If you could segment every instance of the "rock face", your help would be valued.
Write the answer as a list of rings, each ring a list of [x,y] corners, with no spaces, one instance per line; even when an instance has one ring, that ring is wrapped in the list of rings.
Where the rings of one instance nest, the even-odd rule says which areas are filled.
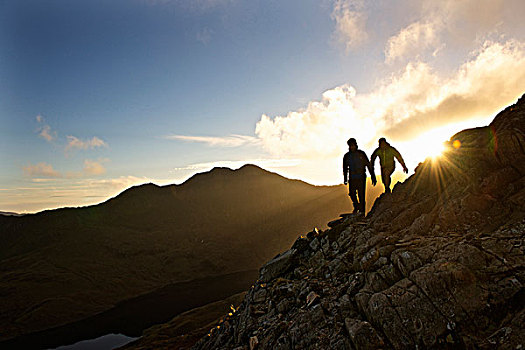
[[[344,217],[332,223],[327,231],[316,231],[298,239],[290,250],[275,258],[262,268],[260,278],[249,291],[238,310],[225,319],[194,345],[194,349],[358,349],[392,348],[396,349],[443,348],[522,349],[525,345],[525,112],[525,97],[501,112],[488,127],[466,130],[452,136],[447,153],[437,160],[428,160],[418,166],[414,175],[404,182],[396,185],[392,194],[381,196],[367,218]]]

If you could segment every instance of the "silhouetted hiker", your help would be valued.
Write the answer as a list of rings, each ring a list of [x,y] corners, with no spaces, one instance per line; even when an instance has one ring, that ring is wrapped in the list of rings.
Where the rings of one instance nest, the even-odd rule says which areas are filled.
[[[347,142],[350,151],[344,155],[343,162],[344,185],[345,184],[349,183],[349,195],[353,203],[354,208],[353,213],[359,212],[365,215],[366,178],[365,167],[367,167],[371,176],[372,182],[375,187],[376,183],[377,183],[373,167],[371,165],[367,156],[363,151],[358,149],[357,141],[353,138],[350,138]]]
[[[391,193],[390,187],[391,181],[391,176],[395,169],[395,161],[394,159],[395,157],[402,166],[405,173],[408,173],[408,169],[400,153],[393,147],[388,143],[384,137],[383,137],[378,140],[379,146],[373,153],[371,157],[371,163],[373,168],[374,166],[376,157],[379,157],[380,161],[381,171],[381,175],[382,181],[385,187],[385,193]]]

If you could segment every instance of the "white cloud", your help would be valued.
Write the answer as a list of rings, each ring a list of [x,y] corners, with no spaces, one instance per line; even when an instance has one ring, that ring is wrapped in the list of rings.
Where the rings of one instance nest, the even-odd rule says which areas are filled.
[[[425,22],[423,23],[418,21],[411,24],[405,28],[404,28],[396,35],[390,38],[385,49],[385,58],[387,63],[390,63],[395,60],[406,55],[416,53],[431,47],[433,48],[437,48],[439,42],[438,38],[439,24],[435,21]]]
[[[62,174],[54,169],[49,163],[41,162],[34,165],[30,164],[22,168],[25,174],[26,175],[32,177],[36,177],[57,178],[62,177]]]
[[[525,44],[513,40],[504,42],[487,42],[477,51],[472,54],[472,58],[459,67],[455,73],[447,76],[442,76],[425,63],[409,63],[403,70],[380,82],[373,91],[365,94],[359,94],[349,85],[340,86],[325,92],[321,101],[310,102],[305,109],[290,112],[285,116],[270,117],[263,115],[256,126],[256,134],[261,140],[263,147],[272,154],[278,156],[304,159],[338,157],[346,150],[346,140],[351,136],[356,137],[361,147],[367,148],[375,147],[378,137],[386,135],[396,141],[408,141],[420,134],[436,128],[466,120],[485,119],[515,100],[524,93],[525,69]]]
[[[335,33],[336,39],[344,45],[347,51],[355,48],[361,45],[367,40],[368,36],[366,29],[367,14],[363,11],[364,6],[362,0],[335,0],[331,17],[335,22]]]
[[[525,2],[510,0],[444,0],[440,1],[424,0],[419,4],[421,9],[417,19],[401,29],[388,39],[384,50],[386,63],[391,63],[397,60],[407,59],[412,60],[422,55],[429,53],[434,55],[444,47],[464,47],[492,33],[497,32],[505,26],[512,27],[521,25],[522,18],[516,19],[505,16],[505,11],[510,8],[519,13],[525,12]]]
[[[230,147],[237,147],[252,144],[256,144],[260,141],[256,137],[244,135],[233,134],[228,136],[223,137],[205,136],[172,135],[165,136],[166,139],[183,141],[190,142],[196,142],[203,143],[207,144],[211,146]]]
[[[69,135],[67,138],[68,142],[65,148],[66,152],[73,149],[80,149],[84,150],[97,148],[102,147],[108,147],[107,143],[96,136],[90,139],[84,140],[82,140],[74,136]]]
[[[431,79],[437,82],[434,87],[421,89],[427,97],[427,101],[415,105],[411,113],[405,116],[398,115],[395,122],[384,132],[402,139],[406,139],[419,130],[439,127],[448,123],[455,123],[474,118],[491,116],[502,108],[513,102],[525,92],[523,84],[525,80],[525,44],[512,40],[503,43],[486,42],[476,54],[475,58],[462,65],[451,78],[440,78],[434,72]]]
[[[310,102],[306,109],[290,112],[285,117],[280,116],[272,118],[264,114],[257,124],[255,132],[262,142],[263,147],[271,153],[277,156],[311,158],[337,155],[340,151],[340,145],[338,141],[348,137],[352,130],[360,130],[364,133],[374,129],[372,121],[357,114],[353,101],[356,93],[354,88],[347,85],[343,85],[327,91],[323,95],[322,101]]]

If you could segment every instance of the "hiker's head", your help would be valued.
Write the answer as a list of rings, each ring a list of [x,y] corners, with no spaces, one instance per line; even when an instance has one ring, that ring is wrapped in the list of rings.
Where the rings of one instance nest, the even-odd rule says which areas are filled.
[[[347,143],[349,147],[350,151],[354,151],[357,150],[358,147],[355,138],[350,138],[347,142]]]
[[[378,140],[379,147],[382,148],[386,147],[388,144],[388,143],[384,137],[383,137]]]

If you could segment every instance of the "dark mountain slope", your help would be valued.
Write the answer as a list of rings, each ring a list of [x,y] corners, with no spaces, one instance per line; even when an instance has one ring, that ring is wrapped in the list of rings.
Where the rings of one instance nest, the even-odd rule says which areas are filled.
[[[488,127],[462,131],[451,138],[448,151],[438,161],[427,160],[418,167],[415,174],[403,183],[396,185],[392,194],[381,196],[376,202],[368,218],[345,217],[331,223],[331,228],[318,234],[314,232],[296,240],[292,248],[265,264],[260,272],[260,278],[250,290],[236,313],[227,317],[195,345],[194,349],[369,349],[383,348],[406,349],[436,348],[443,349],[523,349],[525,341],[525,96],[501,112]]]
[[[120,301],[151,291],[169,283],[259,268],[263,262],[290,246],[297,234],[313,226],[320,226],[350,205],[343,187],[315,187],[300,181],[290,180],[254,166],[245,166],[238,170],[216,169],[193,177],[183,184],[160,187],[151,184],[134,187],[99,205],[82,208],[66,208],[17,217],[0,216],[1,238],[0,253],[0,340],[78,320],[108,309]]]

